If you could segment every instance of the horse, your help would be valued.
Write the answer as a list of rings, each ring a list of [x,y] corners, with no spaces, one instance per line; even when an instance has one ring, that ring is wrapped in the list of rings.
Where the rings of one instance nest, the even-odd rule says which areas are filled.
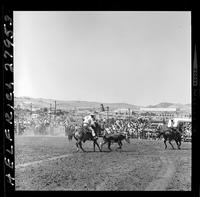
[[[121,149],[123,144],[122,143],[123,139],[124,140],[129,143],[130,143],[130,136],[128,132],[123,132],[125,133],[116,133],[112,134],[114,133],[109,134],[105,133],[104,134],[102,137],[103,137],[103,141],[100,145],[102,150],[103,144],[104,146],[107,142],[108,144],[108,148],[111,152],[112,151],[111,147],[110,149],[111,143],[118,143],[119,147],[116,149]]]
[[[171,142],[172,140],[176,140],[175,141],[177,145],[177,148],[180,149],[182,137],[181,133],[179,129],[175,129],[175,127],[172,131],[172,128],[168,128],[168,127],[164,125],[160,125],[157,129],[157,134],[158,132],[157,138],[160,138],[162,135],[164,139],[165,149],[167,148],[167,143],[166,145],[167,139],[169,143],[172,147],[174,150],[174,147],[172,143]]]
[[[82,151],[85,152],[85,151],[82,146],[82,142],[89,141],[87,140],[92,141],[93,141],[93,148],[95,153],[95,147],[96,145],[101,153],[101,149],[97,141],[99,139],[93,137],[91,132],[86,128],[82,125],[80,126],[72,132],[68,132],[68,139],[71,140],[72,140],[73,137],[76,141],[77,152],[78,152],[80,147]],[[94,130],[97,136],[98,137],[102,136],[101,135],[102,128],[101,127],[96,121],[94,126],[91,127],[94,129]]]

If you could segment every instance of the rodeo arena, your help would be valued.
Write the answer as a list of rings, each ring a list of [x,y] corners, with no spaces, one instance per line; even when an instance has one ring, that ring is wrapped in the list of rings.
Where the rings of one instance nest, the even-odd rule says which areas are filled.
[[[70,190],[77,191],[81,190],[96,191],[100,190],[117,191],[191,191],[191,149],[192,129],[191,114],[182,112],[175,108],[166,108],[112,109],[108,106],[100,105],[99,108],[62,110],[58,108],[59,104],[55,101],[50,108],[42,108],[34,109],[32,106],[28,109],[23,108],[19,105],[15,107],[15,125],[14,129],[15,135],[15,176],[16,190],[61,190]]]

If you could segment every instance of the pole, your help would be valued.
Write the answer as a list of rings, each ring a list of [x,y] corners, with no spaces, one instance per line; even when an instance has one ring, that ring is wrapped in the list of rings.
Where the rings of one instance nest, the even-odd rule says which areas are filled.
[[[56,114],[56,100],[55,102],[55,116]]]
[[[50,105],[50,124],[51,122],[51,103]]]
[[[32,115],[32,102],[31,104],[31,117]]]
[[[108,115],[109,111],[109,107],[107,105],[107,121],[109,124],[109,113]]]

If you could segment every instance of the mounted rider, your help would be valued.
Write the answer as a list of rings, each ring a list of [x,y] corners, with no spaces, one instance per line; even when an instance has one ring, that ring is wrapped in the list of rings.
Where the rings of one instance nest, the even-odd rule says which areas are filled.
[[[176,132],[177,131],[175,127],[175,124],[173,119],[171,119],[169,127],[170,127],[172,132]]]
[[[96,134],[93,128],[91,127],[95,127],[96,119],[95,115],[96,114],[92,113],[91,114],[84,117],[83,120],[83,127],[84,127],[89,131],[90,131],[93,137],[96,138],[97,138]]]

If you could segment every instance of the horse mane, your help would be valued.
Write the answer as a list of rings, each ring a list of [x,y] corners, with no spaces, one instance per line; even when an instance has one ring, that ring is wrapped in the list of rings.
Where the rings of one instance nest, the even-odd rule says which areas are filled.
[[[98,122],[95,122],[95,126],[91,126],[94,130],[97,135],[100,135],[102,130],[103,130],[101,126]]]

